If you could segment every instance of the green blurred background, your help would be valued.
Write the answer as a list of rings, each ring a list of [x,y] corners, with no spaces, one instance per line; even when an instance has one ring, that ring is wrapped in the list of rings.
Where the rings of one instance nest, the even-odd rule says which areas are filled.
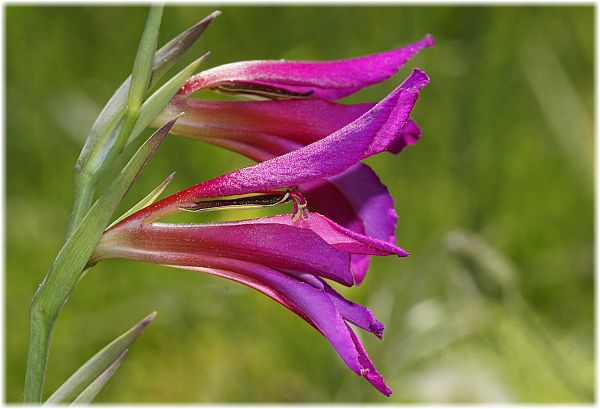
[[[432,78],[413,113],[425,133],[421,141],[398,156],[384,154],[368,160],[392,191],[400,219],[397,232],[399,243],[413,254],[408,259],[375,259],[364,284],[343,293],[371,307],[387,327],[384,341],[360,334],[372,358],[395,393],[387,400],[343,364],[329,344],[312,328],[270,299],[241,285],[197,273],[125,261],[105,261],[83,280],[61,312],[53,340],[46,387],[48,394],[101,347],[153,310],[160,314],[136,344],[114,378],[98,398],[103,402],[592,402],[594,380],[593,327],[593,7],[174,7],[166,8],[161,31],[161,44],[217,8],[224,11],[179,66],[208,49],[213,52],[205,67],[246,59],[278,58],[323,60],[345,58],[394,48],[432,33],[438,45],[421,53],[397,75],[346,100],[350,102],[378,100],[400,83],[414,65],[426,70]],[[9,6],[6,10],[6,302],[5,397],[10,403],[21,399],[27,346],[29,301],[62,244],[70,208],[72,169],[87,132],[99,110],[130,71],[146,15],[146,8]],[[251,162],[233,153],[173,136],[166,141],[125,200],[123,211],[174,171],[178,172],[168,194]],[[244,212],[225,217],[252,217],[260,213]]]

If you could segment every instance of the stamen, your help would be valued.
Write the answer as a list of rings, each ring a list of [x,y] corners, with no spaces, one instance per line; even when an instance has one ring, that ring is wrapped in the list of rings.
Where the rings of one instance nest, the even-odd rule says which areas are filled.
[[[294,212],[292,216],[292,221],[297,221],[301,216],[305,220],[309,219],[308,205],[307,201],[301,192],[300,193],[296,187],[289,190],[290,196],[294,203]]]
[[[258,195],[232,199],[205,200],[196,202],[191,204],[184,204],[177,206],[181,210],[192,212],[201,212],[234,208],[241,209],[246,208],[275,206],[292,200],[294,205],[294,210],[292,216],[292,221],[298,221],[301,216],[304,220],[308,220],[309,216],[308,205],[307,201],[300,191],[295,186],[283,192],[279,192],[275,191],[275,193]]]
[[[291,198],[290,192],[252,196],[234,199],[225,199],[201,201],[188,205],[179,206],[179,209],[192,212],[199,212],[216,210],[220,210],[224,208],[229,208],[233,207],[238,208],[267,207],[278,205],[289,201]]]
[[[275,99],[279,100],[284,99],[305,99],[309,97],[313,94],[313,91],[303,92],[295,92],[273,86],[263,84],[259,84],[239,82],[232,82],[234,83],[220,84],[212,89],[215,91],[228,95],[244,95],[248,97],[258,97],[264,99]]]

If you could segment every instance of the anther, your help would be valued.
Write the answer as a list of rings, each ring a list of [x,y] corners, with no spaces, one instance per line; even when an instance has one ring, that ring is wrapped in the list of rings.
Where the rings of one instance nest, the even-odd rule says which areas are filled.
[[[179,206],[179,209],[192,212],[199,212],[217,210],[228,208],[240,208],[263,207],[268,207],[278,205],[286,202],[290,200],[291,196],[289,192],[282,192],[273,194],[251,196],[234,199],[225,199],[215,200],[199,201],[192,204]]]

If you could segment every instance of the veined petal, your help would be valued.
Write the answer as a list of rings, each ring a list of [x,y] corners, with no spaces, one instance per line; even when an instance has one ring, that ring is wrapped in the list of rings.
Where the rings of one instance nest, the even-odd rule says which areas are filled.
[[[305,282],[296,279],[284,273],[262,265],[236,260],[221,258],[206,258],[202,263],[208,267],[172,266],[181,268],[204,272],[236,281],[251,287],[270,297],[298,315],[324,335],[347,365],[356,373],[364,377],[375,387],[387,396],[391,393],[376,370],[352,329],[346,324],[344,315],[338,308],[339,300],[334,301],[329,294]]]
[[[180,94],[186,95],[202,89],[212,88],[240,95],[259,95],[272,98],[308,98],[334,100],[350,95],[367,86],[378,83],[392,76],[412,57],[422,48],[434,46],[434,39],[429,34],[421,40],[402,48],[365,56],[343,60],[314,62],[310,61],[261,60],[232,63],[210,69],[191,77],[180,90]]]
[[[234,258],[264,264],[280,269],[301,271],[333,280],[347,286],[353,285],[354,280],[350,270],[350,254],[337,249],[316,233],[307,228],[301,228],[268,218],[250,220],[239,222],[200,224],[182,224],[150,223],[110,229],[105,233],[93,257],[92,262],[105,258],[126,258],[162,264],[191,265],[199,265],[199,259],[205,256]]]

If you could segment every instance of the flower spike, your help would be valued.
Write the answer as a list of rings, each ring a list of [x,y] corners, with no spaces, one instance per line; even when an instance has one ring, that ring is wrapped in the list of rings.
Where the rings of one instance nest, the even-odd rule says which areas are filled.
[[[397,145],[397,140],[404,137],[403,131],[419,92],[428,82],[428,75],[416,69],[407,80],[387,97],[345,127],[304,147],[266,161],[216,178],[187,189],[151,205],[116,224],[105,232],[90,263],[109,258],[123,258],[206,272],[245,284],[264,293],[300,316],[325,336],[347,365],[385,395],[391,393],[347,322],[382,337],[384,327],[367,308],[347,300],[330,287],[325,280],[331,280],[346,286],[351,286],[362,280],[362,272],[356,263],[365,257],[393,255],[404,257],[409,253],[386,240],[368,236],[341,226],[319,213],[308,212],[305,205],[310,205],[310,198],[304,198],[303,186],[336,177],[349,170],[360,173],[360,160]],[[165,215],[184,210],[198,211],[228,207],[280,204],[292,198],[296,205],[295,218],[287,215],[223,223],[197,224],[177,224],[158,222]],[[226,196],[255,195],[230,199]]]

